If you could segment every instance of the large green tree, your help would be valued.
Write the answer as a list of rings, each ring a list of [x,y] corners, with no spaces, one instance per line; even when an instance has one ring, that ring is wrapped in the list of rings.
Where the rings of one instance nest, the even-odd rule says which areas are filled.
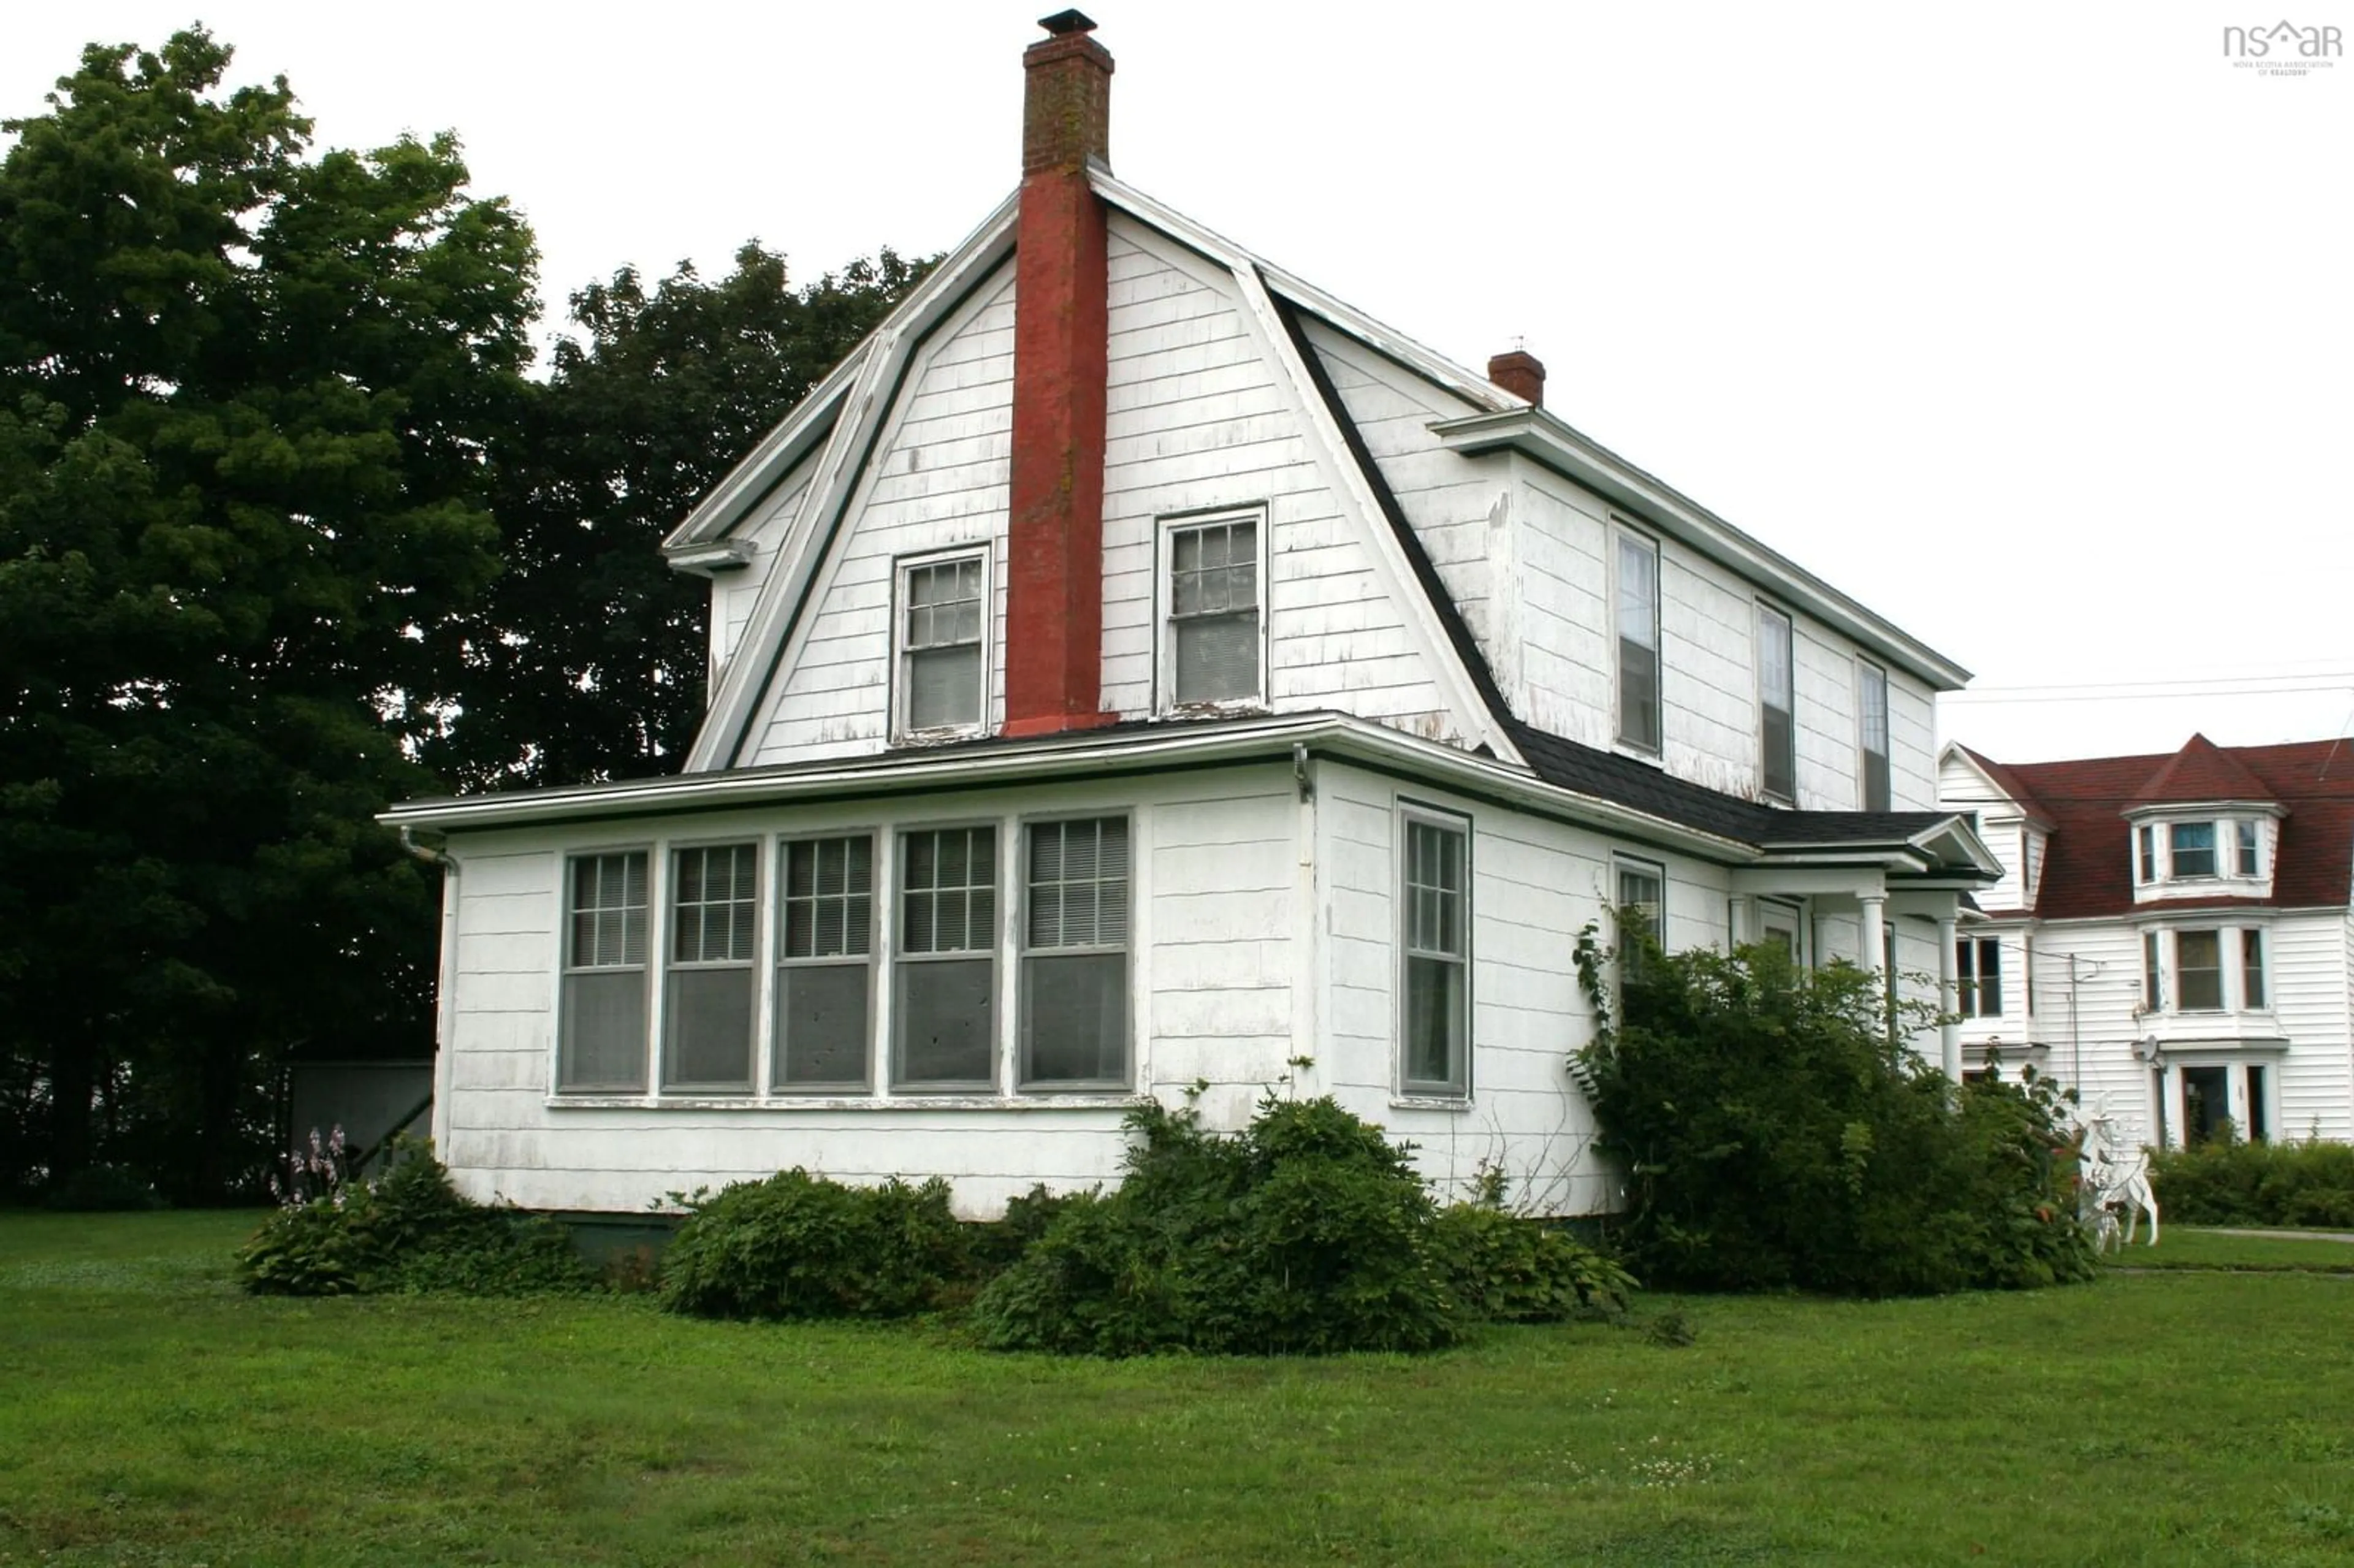
[[[496,571],[487,451],[526,397],[534,251],[528,229],[504,201],[475,196],[452,139],[318,154],[286,82],[221,90],[230,51],[198,29],[152,51],[91,47],[0,161],[0,1036],[7,1041],[3,1182],[102,1158],[135,1159],[188,1196],[228,1191],[256,1160],[272,1064],[302,1040],[358,1049],[427,1037],[437,880],[369,821],[387,800],[434,787],[415,758],[448,713],[454,618]]]
[[[855,345],[931,267],[885,250],[802,287],[790,283],[784,258],[750,242],[738,250],[733,272],[712,282],[684,262],[652,290],[629,268],[571,296],[570,317],[581,334],[557,341],[550,380],[495,453],[504,568],[466,629],[461,715],[429,756],[472,789],[572,783],[675,770],[705,708],[706,583],[669,572],[656,546],[737,460]]]

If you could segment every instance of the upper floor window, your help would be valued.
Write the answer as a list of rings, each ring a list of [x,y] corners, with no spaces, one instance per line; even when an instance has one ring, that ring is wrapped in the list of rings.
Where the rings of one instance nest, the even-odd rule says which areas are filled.
[[[2182,930],[2175,933],[2176,972],[2175,993],[2178,1011],[2220,1011],[2223,1005],[2221,949],[2219,931],[2210,930]]]
[[[1408,1092],[1460,1097],[1468,1093],[1470,1021],[1469,835],[1461,822],[1416,815],[1407,816],[1404,825],[1405,963],[1401,1086]]]
[[[2003,1015],[2000,940],[1994,938],[1963,938],[1956,941],[1957,1013],[1964,1018],[1992,1018]]]
[[[1762,783],[1766,795],[1783,800],[1795,800],[1795,690],[1793,624],[1788,616],[1762,604],[1758,610],[1758,637],[1762,746]]]
[[[899,688],[899,732],[906,736],[933,736],[978,733],[985,723],[987,594],[985,553],[973,551],[901,564],[897,575],[896,634]]]
[[[2143,938],[2144,982],[2143,987],[2143,1011],[2155,1012],[2161,1008],[2163,998],[2159,957],[2160,937],[2157,931],[2147,931]]]
[[[1164,532],[1165,632],[1161,651],[1163,706],[1254,705],[1264,702],[1261,546],[1265,536],[1259,517],[1252,515],[1172,524]]]
[[[2262,929],[2247,928],[2242,931],[2243,983],[2243,1007],[2255,1010],[2265,1009],[2268,1005]]]
[[[1661,673],[1659,652],[1659,556],[1657,544],[1629,531],[1617,534],[1616,623],[1618,683],[1617,739],[1650,751],[1661,746]]]
[[[2175,822],[2168,826],[2168,850],[2172,876],[2176,878],[2213,877],[2217,872],[2215,823],[2208,822]]]
[[[2145,883],[2152,883],[2158,879],[2157,866],[2156,831],[2153,825],[2144,824],[2137,829],[2137,841],[2140,880]]]
[[[1862,810],[1885,811],[1892,809],[1888,679],[1885,670],[1868,662],[1859,662],[1859,714]]]
[[[2237,874],[2243,877],[2254,877],[2259,874],[2258,832],[2256,821],[2242,818],[2234,822]]]
[[[1089,820],[1033,823],[1026,830],[1028,854],[1021,1003],[1021,1083],[1024,1088],[1119,1087],[1128,1081],[1129,877],[1129,822],[1121,816]]]
[[[645,851],[574,856],[568,863],[568,901],[557,1086],[565,1091],[642,1092],[645,1086],[647,1050],[648,856]]]

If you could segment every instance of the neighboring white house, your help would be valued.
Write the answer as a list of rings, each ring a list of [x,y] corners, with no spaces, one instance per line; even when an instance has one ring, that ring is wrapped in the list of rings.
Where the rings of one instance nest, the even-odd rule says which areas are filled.
[[[437,1144],[462,1187],[541,1209],[639,1212],[662,1192],[802,1166],[846,1179],[949,1177],[962,1213],[989,1213],[1019,1191],[1117,1180],[1129,1106],[1199,1086],[1213,1125],[1238,1126],[1269,1086],[1325,1094],[1421,1145],[1424,1169],[1444,1184],[1500,1165],[1523,1200],[1552,1212],[1591,1212],[1611,1199],[1565,1060],[1593,1032],[1571,959],[1579,933],[1621,905],[1648,909],[1671,947],[1779,938],[1808,958],[1935,974],[1952,951],[1959,906],[1998,869],[1964,819],[1936,806],[1933,705],[1966,671],[1542,408],[1542,366],[1500,355],[1486,378],[1454,365],[1114,179],[1106,161],[1109,58],[1069,13],[1029,50],[1022,187],[698,507],[664,547],[712,584],[710,715],[676,778],[407,804],[386,818],[447,858]],[[1957,1034],[1917,1043],[1959,1071]]]
[[[1958,1006],[1968,1063],[2031,1064],[2109,1102],[2144,1140],[2175,1145],[2212,1136],[2225,1117],[2243,1137],[2354,1139],[2354,744],[2337,740],[2225,749],[2195,734],[2177,754],[2003,765],[1954,744],[1940,758],[1940,796],[1950,809],[1975,813],[1983,838],[2006,868],[1957,938]]]

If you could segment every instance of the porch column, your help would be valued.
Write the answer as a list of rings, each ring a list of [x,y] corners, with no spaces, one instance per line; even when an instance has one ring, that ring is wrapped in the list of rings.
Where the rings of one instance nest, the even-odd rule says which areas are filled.
[[[1886,948],[1885,893],[1866,893],[1859,895],[1861,924],[1861,967],[1873,973],[1884,973],[1886,969]]]
[[[1940,1026],[1941,1065],[1950,1082],[1962,1081],[1961,1027],[1957,1015],[1956,965],[1956,919],[1949,915],[1938,919],[1940,998],[1939,1010],[1943,1017]]]
[[[2178,1148],[2187,1147],[2187,1099],[2181,1069],[2170,1062],[2164,1068],[2163,1089],[2166,1117],[2166,1143],[2168,1147]]]
[[[1751,944],[1762,939],[1756,915],[1757,907],[1755,900],[1749,896],[1737,895],[1728,899],[1728,947],[1734,948]]]

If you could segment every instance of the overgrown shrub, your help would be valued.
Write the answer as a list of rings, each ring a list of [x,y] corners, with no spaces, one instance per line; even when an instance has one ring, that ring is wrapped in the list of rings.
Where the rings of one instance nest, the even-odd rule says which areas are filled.
[[[2169,1224],[2354,1228],[2354,1145],[2318,1141],[2270,1143],[2214,1139],[2194,1148],[2162,1150],[2154,1155],[2150,1179],[2164,1218]]]
[[[273,1182],[282,1203],[239,1250],[239,1277],[255,1293],[315,1296],[397,1291],[448,1291],[482,1297],[583,1291],[596,1283],[562,1227],[551,1220],[469,1201],[450,1185],[446,1171],[424,1145],[408,1144],[394,1150],[390,1169],[371,1181],[350,1175],[339,1133],[323,1143],[313,1134],[308,1154],[297,1150],[284,1180]]]
[[[1555,1321],[1584,1314],[1615,1316],[1623,1311],[1636,1286],[1633,1277],[1613,1259],[1580,1243],[1554,1224],[1513,1214],[1491,1203],[1462,1203],[1440,1211],[1432,1235],[1436,1255],[1463,1303],[1477,1315],[1491,1320],[1522,1322]]]
[[[972,1240],[950,1213],[948,1184],[936,1178],[917,1187],[895,1180],[873,1188],[849,1186],[795,1169],[761,1181],[731,1184],[715,1196],[687,1200],[689,1216],[663,1255],[661,1286],[663,1305],[673,1310],[715,1318],[901,1317],[934,1307],[967,1269]]]
[[[1635,961],[1617,966],[1616,1002],[1606,981],[1613,959],[1587,934],[1579,946],[1580,970],[1603,1025],[1571,1067],[1596,1108],[1603,1150],[1620,1162],[1632,1202],[1620,1234],[1630,1265],[1651,1282],[1729,1290],[1792,1287],[1871,1296],[2041,1285],[2091,1276],[2091,1245],[2076,1219],[2074,1156],[2062,1128],[2062,1102],[2048,1083],[1953,1085],[1896,1042],[1899,1034],[1934,1022],[1930,1009],[1902,1003],[1892,1030],[1881,976],[1841,964],[1802,969],[1776,947],[1663,953],[1648,945]]]
[[[1268,1098],[1245,1132],[1224,1138],[1204,1131],[1193,1108],[1139,1107],[1128,1119],[1138,1139],[1119,1190],[1066,1199],[1039,1238],[979,1296],[970,1321],[981,1342],[992,1348],[1121,1356],[1172,1349],[1213,1353],[1325,1353],[1353,1350],[1422,1351],[1458,1340],[1477,1318],[1450,1281],[1434,1237],[1435,1208],[1405,1149],[1325,1098],[1299,1102]]]

